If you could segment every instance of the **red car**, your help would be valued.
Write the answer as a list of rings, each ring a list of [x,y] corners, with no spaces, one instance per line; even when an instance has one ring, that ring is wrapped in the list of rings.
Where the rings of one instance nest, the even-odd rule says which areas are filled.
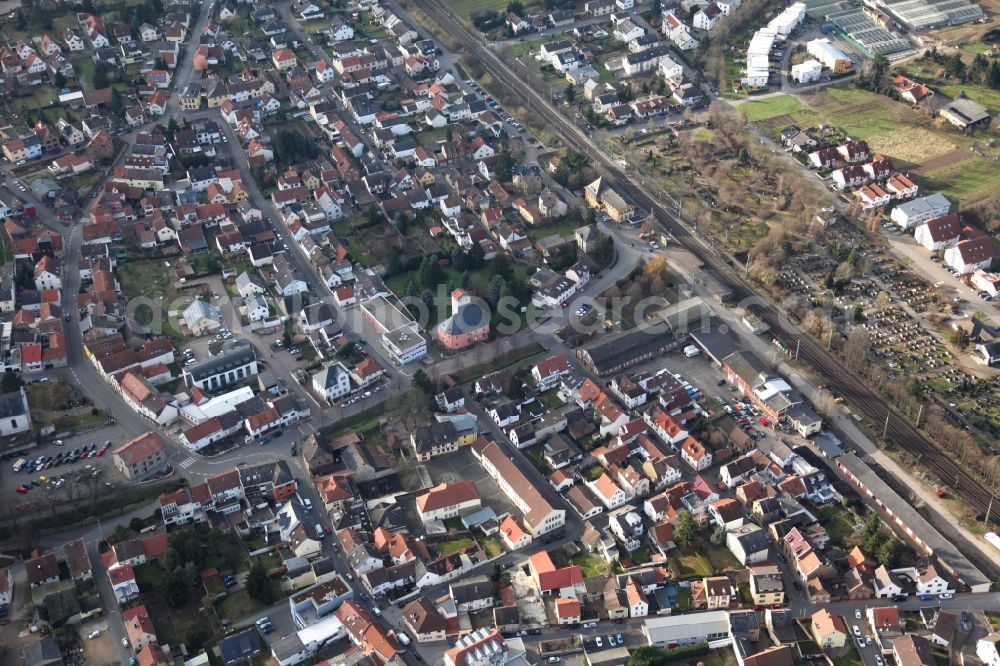
[[[97,450],[96,454],[97,458],[104,455],[107,449],[107,447],[102,447],[101,449]]]
[[[767,419],[763,417],[759,417],[759,421],[762,426],[768,426],[768,421]]]
[[[20,494],[26,494],[29,490],[28,486],[22,485],[21,485],[16,488],[16,492]]]

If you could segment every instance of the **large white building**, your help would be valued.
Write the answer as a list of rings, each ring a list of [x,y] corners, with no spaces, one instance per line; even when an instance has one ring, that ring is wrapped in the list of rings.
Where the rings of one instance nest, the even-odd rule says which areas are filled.
[[[768,83],[770,68],[770,55],[776,36],[775,31],[768,28],[763,28],[758,30],[750,41],[747,51],[746,68],[743,84],[750,88],[758,88],[765,87]]]
[[[849,56],[848,56],[828,39],[824,38],[810,40],[807,44],[807,52],[826,67],[836,73],[842,73],[850,70],[853,64]]]
[[[792,66],[791,71],[791,77],[794,82],[801,84],[811,83],[819,80],[822,74],[822,64],[813,58],[804,62]]]
[[[217,354],[183,369],[185,385],[190,387],[197,386],[200,390],[215,391],[257,375],[258,367],[256,355],[252,344],[242,339],[234,339],[227,342]]]
[[[30,411],[24,388],[23,387],[16,391],[0,395],[0,436],[9,437],[32,429]]]
[[[904,230],[909,229],[929,220],[947,215],[950,210],[951,203],[940,193],[935,193],[928,196],[915,199],[897,205],[890,213],[890,219]]]
[[[489,476],[493,479],[508,498],[523,514],[524,525],[534,538],[560,528],[565,524],[565,510],[555,508],[504,452],[496,442],[485,442],[481,440],[472,445],[473,453]]]
[[[328,401],[332,402],[350,392],[350,373],[342,363],[336,362],[324,367],[312,377],[312,385],[314,390]]]
[[[662,649],[705,642],[712,648],[722,647],[731,643],[730,625],[728,611],[717,610],[702,613],[648,617],[644,622],[642,631],[649,644]]]
[[[403,309],[380,294],[361,304],[362,317],[380,334],[383,347],[396,362],[404,364],[417,360],[426,355],[427,344],[417,325]]]
[[[772,19],[768,24],[768,28],[774,30],[778,40],[783,40],[802,23],[806,15],[806,5],[802,2],[796,2],[786,8],[777,16]]]

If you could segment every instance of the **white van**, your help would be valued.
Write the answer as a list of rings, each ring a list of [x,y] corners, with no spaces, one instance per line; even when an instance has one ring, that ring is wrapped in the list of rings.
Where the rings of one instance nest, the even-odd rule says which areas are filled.
[[[325,532],[323,527],[320,523],[316,523],[315,526],[317,538],[321,540],[325,538]]]
[[[701,353],[699,348],[693,345],[688,345],[690,346],[685,347],[683,351],[686,357],[691,358],[697,356]]]
[[[90,639],[94,639],[100,636],[101,634],[101,629],[97,629],[88,634],[88,638]]]
[[[400,631],[396,633],[397,638],[402,645],[407,646],[411,643],[410,639],[405,632]]]

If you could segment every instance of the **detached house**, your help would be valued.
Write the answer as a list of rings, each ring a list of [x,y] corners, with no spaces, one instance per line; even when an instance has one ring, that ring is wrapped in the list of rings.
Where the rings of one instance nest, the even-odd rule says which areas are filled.
[[[944,216],[935,218],[917,226],[914,232],[914,239],[921,245],[930,251],[936,251],[951,247],[958,243],[961,237],[961,228],[958,213],[951,213]]]
[[[956,245],[945,250],[944,257],[945,263],[953,268],[960,274],[968,274],[980,270],[987,270],[992,264],[994,255],[991,238],[986,235],[960,241]]]

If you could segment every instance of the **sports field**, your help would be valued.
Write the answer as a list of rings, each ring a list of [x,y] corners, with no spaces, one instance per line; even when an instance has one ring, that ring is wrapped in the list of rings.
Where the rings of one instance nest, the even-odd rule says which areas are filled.
[[[798,96],[780,95],[746,103],[739,107],[747,112],[748,120],[755,121],[773,137],[777,137],[783,127],[793,123],[803,128],[825,124],[836,126],[853,139],[865,139],[873,151],[892,157],[898,167],[918,177],[918,184],[927,192],[939,190],[956,204],[963,208],[986,197],[995,186],[995,164],[987,158],[971,152],[969,139],[940,120],[931,118],[907,105],[845,84]]]

